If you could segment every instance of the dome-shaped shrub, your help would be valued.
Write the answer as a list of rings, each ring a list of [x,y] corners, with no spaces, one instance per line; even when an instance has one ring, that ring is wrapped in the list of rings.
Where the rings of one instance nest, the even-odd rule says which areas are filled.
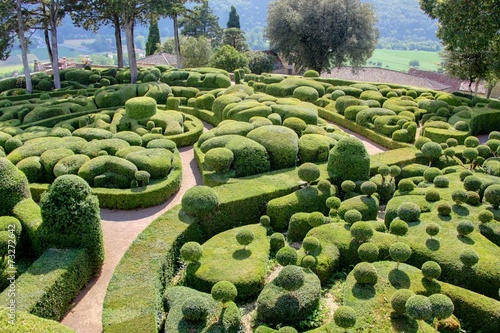
[[[399,218],[394,218],[390,224],[389,228],[389,232],[397,236],[404,236],[407,234],[409,227],[407,223]]]
[[[492,156],[492,151],[488,145],[484,144],[481,144],[475,148],[477,149],[479,156],[480,156],[484,158],[488,158]]]
[[[285,289],[290,291],[295,290],[301,287],[304,283],[305,279],[305,275],[303,270],[301,267],[294,265],[288,265],[282,269],[276,278],[278,285]]]
[[[332,186],[332,185],[329,180],[324,179],[320,179],[317,185],[317,187],[318,189],[323,192],[328,192],[331,190]]]
[[[439,168],[431,167],[427,169],[426,169],[423,174],[424,179],[428,182],[433,182],[435,178],[436,177],[442,175],[442,171]]]
[[[420,150],[421,150],[424,144],[432,141],[428,138],[423,136],[420,136],[415,142],[415,147]]]
[[[310,255],[306,255],[302,260],[301,265],[302,267],[309,268],[313,267],[316,263],[316,259],[314,256]]]
[[[290,326],[283,326],[285,327],[281,327],[278,331],[278,333],[298,333],[298,331],[294,328]]]
[[[454,138],[449,138],[446,140],[446,144],[449,146],[447,147],[456,147],[458,144],[458,140]]]
[[[186,299],[182,306],[181,310],[184,318],[190,321],[200,321],[205,320],[209,312],[209,305],[206,299],[202,297],[198,296],[194,296]]]
[[[234,159],[234,153],[229,149],[222,147],[218,147],[209,150],[205,155],[205,163],[212,169],[217,172],[223,172],[227,171],[230,167]]]
[[[377,186],[374,182],[370,181],[366,181],[361,184],[360,189],[362,193],[369,197],[377,191]]]
[[[398,190],[403,192],[407,192],[411,191],[416,187],[414,182],[410,179],[405,179],[407,178],[400,180],[398,184]]]
[[[466,191],[478,191],[480,188],[482,184],[482,182],[480,178],[476,176],[472,175],[470,175],[463,180],[463,185]]]
[[[462,155],[469,163],[472,163],[479,155],[478,149],[469,147],[463,150]]]
[[[318,77],[321,75],[315,70],[310,69],[306,71],[305,71],[303,75],[303,77]]]
[[[416,320],[426,320],[432,316],[432,311],[431,304],[427,296],[420,295],[414,295],[408,299],[405,306],[407,315]]]
[[[411,222],[418,221],[420,217],[421,210],[420,208],[416,203],[412,202],[404,202],[398,207],[397,211],[398,217],[402,220],[406,222]]]
[[[300,179],[308,183],[310,183],[314,181],[320,177],[320,171],[319,167],[315,164],[310,162],[306,162],[299,166],[297,172],[298,170],[298,175]]]
[[[392,244],[389,249],[389,254],[392,260],[396,261],[397,263],[396,269],[400,268],[399,267],[399,263],[404,262],[409,259],[412,253],[412,251],[410,247],[405,243],[399,242],[395,242],[397,243]]]
[[[361,261],[372,262],[373,262],[377,261],[379,254],[379,249],[377,245],[373,243],[364,243],[359,246],[359,247],[357,251],[359,257],[360,257]]]
[[[283,122],[283,126],[284,126],[293,130],[297,135],[301,136],[303,131],[307,128],[307,124],[303,119],[295,117],[287,117]]]
[[[212,298],[216,301],[218,301],[224,304],[231,301],[234,301],[237,295],[237,289],[234,284],[228,281],[220,281],[216,283],[212,286],[211,292]]]
[[[460,180],[463,181],[468,177],[474,174],[473,173],[471,170],[467,169],[466,170],[462,170],[459,174]]]
[[[500,205],[500,185],[498,184],[494,184],[487,187],[484,193],[484,200],[488,202],[492,205],[494,209],[498,209]]]
[[[493,139],[500,140],[500,131],[493,131],[489,133],[488,138],[489,139]]]
[[[431,238],[432,240],[432,237],[437,235],[439,233],[440,229],[439,225],[437,223],[433,222],[428,222],[426,226],[426,232]]]
[[[433,261],[426,261],[421,267],[421,271],[425,278],[429,280],[438,279],[441,274],[441,268],[439,264],[437,262]]]
[[[252,230],[244,228],[245,229],[240,229],[236,234],[235,236],[237,241],[239,244],[244,246],[244,248],[248,245],[254,240],[255,236]]]
[[[438,143],[434,142],[427,142],[422,146],[421,151],[423,155],[431,160],[436,159],[440,157],[442,153],[442,148]]]
[[[441,188],[445,188],[449,187],[449,179],[444,175],[440,176],[435,177],[433,182],[435,187]]]
[[[393,165],[391,166],[390,167],[390,176],[392,177],[396,177],[400,175],[401,173],[401,168],[397,165]]]
[[[464,190],[456,190],[452,192],[452,200],[458,205],[460,205],[466,202],[467,202],[468,196],[467,192]]]
[[[432,313],[432,317],[434,317],[440,320],[445,319],[449,317],[453,314],[454,310],[454,305],[451,299],[447,296],[443,294],[434,294],[428,297],[431,304]]]
[[[464,141],[464,145],[469,148],[473,148],[477,147],[480,143],[479,139],[477,137],[473,136],[468,136]]]
[[[316,227],[322,225],[324,222],[325,217],[324,217],[323,213],[319,212],[313,212],[308,216],[307,221],[307,223],[312,227]]]
[[[386,176],[390,175],[390,171],[391,171],[390,167],[386,165],[382,165],[377,169],[377,173],[385,177]]]
[[[464,266],[469,268],[475,265],[479,260],[479,256],[475,250],[471,249],[465,249],[460,253],[459,257]]]
[[[285,238],[283,234],[275,232],[275,233],[272,234],[270,238],[270,249],[272,253],[276,253],[282,248],[285,246]]]
[[[291,247],[289,246],[283,246],[276,254],[276,259],[280,265],[284,266],[291,265],[295,265],[297,261],[297,251]]]
[[[434,189],[430,189],[426,191],[425,197],[426,201],[431,202],[436,202],[440,200],[440,195],[438,191]]]
[[[9,161],[5,158],[0,158],[0,197],[2,198],[2,202],[0,205],[0,216],[12,214],[12,210],[17,203],[27,198],[31,197],[27,177]]]
[[[357,222],[353,223],[350,229],[351,236],[358,242],[361,243],[368,241],[373,235],[373,229],[370,224],[371,223],[363,222]]]
[[[458,223],[456,228],[459,235],[460,236],[466,236],[473,232],[474,230],[474,224],[469,220],[460,220]]]
[[[321,247],[320,241],[315,237],[309,236],[305,238],[304,239],[302,245],[303,248],[307,254],[309,254],[313,253],[318,249]]]
[[[336,176],[339,181],[349,180],[356,181],[369,179],[370,169],[370,157],[363,143],[357,138],[349,136],[345,138],[340,139],[335,146],[331,149],[328,160],[327,169],[332,176]]]
[[[207,214],[214,212],[218,206],[219,202],[218,194],[213,188],[206,186],[201,185],[192,187],[186,191],[181,200],[182,208],[187,214],[197,217],[202,217]]]
[[[293,92],[293,97],[298,99],[302,101],[309,102],[313,103],[316,102],[319,97],[319,94],[317,90],[312,87],[305,86],[301,86],[296,88]]]
[[[351,209],[344,213],[344,219],[347,223],[352,224],[354,223],[362,220],[362,213],[355,209]]]
[[[444,149],[443,154],[447,157],[451,158],[455,156],[456,152],[454,151],[456,150],[450,147]]]
[[[438,214],[444,216],[449,216],[451,213],[452,208],[450,204],[446,202],[441,202],[443,203],[439,203],[437,207]]]
[[[200,244],[196,242],[187,242],[181,247],[180,252],[181,256],[185,261],[192,262],[197,262],[202,256],[203,252],[202,248]]]
[[[156,100],[150,97],[141,96],[143,97],[135,97],[130,99],[125,102],[125,108],[127,116],[133,119],[141,119],[153,116],[156,112],[157,108]]]
[[[341,183],[341,188],[344,193],[350,193],[354,191],[356,187],[356,185],[354,181],[350,180],[346,180]]]
[[[354,268],[352,272],[357,283],[362,284],[373,284],[377,283],[378,277],[376,269],[374,265],[370,263],[366,262],[362,262],[357,264]]]
[[[347,306],[340,306],[335,310],[334,315],[334,321],[336,325],[342,328],[346,329],[354,326],[356,322],[356,313],[351,307]]]
[[[459,121],[455,123],[454,128],[459,131],[469,131],[470,129],[470,127],[468,123],[464,121]]]
[[[390,301],[392,307],[395,312],[401,315],[407,314],[406,313],[406,303],[410,297],[414,296],[415,294],[414,292],[408,289],[397,289],[393,294]]]
[[[478,215],[478,220],[482,223],[487,223],[493,220],[494,219],[494,215],[491,211],[487,210],[482,210]]]
[[[264,215],[260,217],[260,221],[259,219],[261,225],[267,228],[268,227],[270,227],[271,223],[270,217],[268,215]]]
[[[338,209],[340,206],[341,202],[340,198],[336,197],[329,197],[326,201],[326,206],[331,209]]]

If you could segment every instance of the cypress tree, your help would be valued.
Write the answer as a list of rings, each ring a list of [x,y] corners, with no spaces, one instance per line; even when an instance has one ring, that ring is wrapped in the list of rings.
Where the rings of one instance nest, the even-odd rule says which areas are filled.
[[[231,6],[231,9],[229,14],[229,18],[227,24],[227,28],[235,28],[240,29],[240,23],[239,16],[236,11],[236,8],[233,6]]]
[[[158,20],[153,18],[152,20],[151,18],[151,23],[149,29],[148,38],[146,44],[146,56],[148,56],[154,54],[157,49],[157,44],[161,44],[160,35],[158,24]]]

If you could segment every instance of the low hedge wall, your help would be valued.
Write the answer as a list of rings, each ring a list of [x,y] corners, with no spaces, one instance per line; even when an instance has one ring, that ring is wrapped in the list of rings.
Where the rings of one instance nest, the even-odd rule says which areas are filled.
[[[38,237],[38,229],[42,223],[41,211],[39,206],[33,199],[27,199],[19,202],[13,209],[13,215],[22,223],[22,230],[20,242],[21,249],[23,250],[24,254],[29,254],[32,252],[37,256],[42,255],[43,250]]]
[[[475,135],[487,133],[498,130],[498,125],[500,122],[500,110],[491,109],[483,108],[476,108],[472,114],[472,118],[470,124],[471,135]]]
[[[60,320],[67,310],[71,302],[86,283],[90,280],[92,273],[92,265],[89,257],[85,249],[48,249],[43,254],[27,271],[16,279],[16,310],[21,311],[25,311],[40,317],[49,319]],[[6,289],[0,296],[0,305],[8,304],[10,300],[8,293],[9,289]]]
[[[74,333],[75,331],[55,321],[41,318],[22,311],[16,310],[15,317],[15,323],[13,324],[9,322],[9,309],[4,307],[0,307],[0,326],[3,333],[35,332],[40,333]]]
[[[97,188],[92,189],[93,194],[98,195],[100,208],[121,209],[130,210],[128,209],[143,208],[158,205],[164,202],[179,190],[182,177],[182,162],[179,154],[175,153],[171,170],[167,178],[157,182],[153,181],[145,187],[141,187],[129,189],[119,189]],[[34,183],[30,185],[30,189],[33,200],[39,201],[42,193],[46,191],[49,185]]]

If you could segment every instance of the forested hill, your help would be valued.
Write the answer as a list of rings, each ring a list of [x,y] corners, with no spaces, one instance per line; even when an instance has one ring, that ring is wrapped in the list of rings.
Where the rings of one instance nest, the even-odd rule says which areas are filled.
[[[438,47],[437,38],[435,37],[436,23],[421,11],[419,5],[418,0],[364,0],[374,5],[379,21],[378,25],[380,32],[380,45],[384,48],[406,48],[411,49],[416,47],[409,44],[413,41],[418,43],[418,49],[425,48],[427,43],[429,47]],[[221,28],[226,26],[231,5],[234,5],[240,17],[241,28],[245,31],[250,31],[258,27],[264,27],[266,24],[268,3],[272,0],[209,0],[209,5],[220,19]]]

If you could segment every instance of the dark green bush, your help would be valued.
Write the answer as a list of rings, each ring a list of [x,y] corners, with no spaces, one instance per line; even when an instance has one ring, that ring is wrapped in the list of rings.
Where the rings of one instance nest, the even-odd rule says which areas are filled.
[[[442,175],[442,173],[440,169],[435,167],[431,167],[431,168],[426,169],[423,174],[424,178],[427,182],[433,182],[435,178],[436,177]]]
[[[320,177],[320,171],[319,167],[315,164],[313,163],[307,162],[300,165],[297,170],[299,178],[304,181],[308,183],[310,183],[314,181]]]
[[[374,197],[356,196],[343,201],[342,201],[338,210],[338,214],[340,218],[344,219],[346,212],[352,209],[356,209],[361,213],[363,221],[367,221],[376,220],[377,218],[379,204],[378,200]]]
[[[276,254],[276,258],[279,264],[283,266],[294,265],[297,263],[297,251],[291,247],[289,246],[283,246]]]
[[[472,249],[465,249],[460,253],[459,257],[464,266],[469,268],[475,265],[479,260],[479,256],[477,252]]]
[[[277,284],[281,287],[287,290],[291,291],[296,290],[304,284],[305,276],[303,269],[301,267],[294,265],[288,265],[282,269],[278,275],[276,279]]]
[[[468,201],[468,195],[466,191],[462,190],[456,190],[452,192],[452,200],[458,205],[460,205]]]
[[[474,230],[474,224],[469,220],[460,220],[457,225],[457,231],[460,236],[466,236],[473,232]]]
[[[369,197],[377,191],[377,186],[374,182],[370,181],[365,181],[367,182],[363,182],[360,187],[361,192]]]
[[[366,262],[362,262],[357,264],[354,268],[352,272],[357,283],[362,284],[373,284],[377,283],[378,277],[377,272],[373,264]]]
[[[44,166],[40,162],[40,157],[36,156],[30,156],[17,163],[15,166],[25,174],[27,178],[29,183],[35,183],[44,181],[45,171]]]
[[[351,225],[350,231],[351,235],[357,242],[362,243],[366,242],[373,236],[374,232],[369,222],[356,222]]]
[[[181,205],[182,203],[182,209],[188,214],[197,217],[202,217],[206,215],[214,212],[217,208],[219,204],[219,198],[217,192],[213,189],[207,186],[200,185],[191,188],[186,191],[182,198]]]
[[[89,156],[81,154],[69,155],[71,156],[64,157],[57,162],[53,169],[53,174],[57,177],[68,174],[78,174],[78,170],[87,162],[91,160]]]
[[[181,256],[185,261],[190,262],[198,262],[201,257],[202,257],[203,253],[203,252],[202,248],[200,244],[196,242],[187,242],[181,247],[180,252]]]
[[[397,265],[396,269],[400,268],[399,267],[399,263],[407,261],[410,257],[412,253],[412,251],[410,247],[405,243],[400,242],[396,242],[391,245],[389,249],[389,254],[392,260],[396,261]]]
[[[219,281],[212,287],[211,292],[212,298],[216,301],[218,301],[224,304],[230,302],[234,301],[237,295],[237,289],[234,285],[234,284],[228,281]]]
[[[433,184],[434,182],[435,187],[441,188],[445,188],[449,187],[449,178],[444,175],[440,176],[438,176],[434,179]]]
[[[13,165],[10,161],[5,158],[0,158],[0,196],[2,199],[2,203],[0,206],[0,216],[7,215],[11,215],[13,209],[16,204],[25,199],[31,197],[28,185],[28,181],[25,175]]]
[[[254,240],[255,236],[253,232],[251,230],[247,229],[240,229],[236,234],[236,239],[239,244],[244,246],[245,247],[248,245]]]
[[[494,209],[498,209],[500,205],[500,185],[496,184],[495,184],[488,186],[484,192],[484,200],[488,202],[492,205]]]
[[[301,262],[301,266],[307,268],[311,269],[316,263],[316,259],[314,256],[310,255],[307,255],[303,257]]]
[[[293,97],[298,99],[302,101],[314,103],[319,97],[318,91],[312,87],[304,86],[298,86],[293,92]]]
[[[379,248],[376,244],[372,243],[364,243],[359,246],[359,247],[357,251],[359,257],[361,261],[364,261],[372,263],[378,260],[379,252]]]
[[[445,216],[449,216],[451,213],[451,211],[452,209],[450,204],[446,202],[442,202],[437,205],[437,210],[439,215]]]
[[[446,319],[452,315],[454,311],[454,305],[451,299],[447,295],[441,294],[434,294],[428,297],[431,304],[432,313],[432,317],[436,318],[438,320]]]
[[[334,321],[336,325],[342,328],[346,329],[354,326],[356,322],[357,318],[356,317],[356,313],[351,307],[347,306],[340,306],[335,310],[334,315]]]
[[[433,261],[426,261],[421,267],[422,274],[423,274],[426,279],[431,280],[439,278],[441,274],[441,268],[439,264],[437,262]]]
[[[438,191],[434,189],[430,188],[432,189],[428,189],[425,195],[425,197],[426,201],[431,202],[436,202],[440,200],[440,195]]]
[[[150,174],[152,179],[158,179],[165,178],[170,172],[172,164],[173,158],[173,154],[169,150],[161,148],[153,148],[149,149],[133,152],[127,155],[125,159],[133,163],[137,166],[138,169],[146,171]]]
[[[358,139],[354,137],[347,137],[338,141],[338,142],[332,149],[329,154],[327,169],[332,177],[337,177],[339,185],[343,180],[350,180],[354,181],[363,180],[368,180],[370,171],[370,158],[362,142]]]
[[[405,202],[400,205],[397,210],[398,217],[402,220],[406,222],[411,222],[418,221],[421,212],[420,207],[416,203],[410,202]]]
[[[405,236],[407,233],[409,228],[407,222],[399,218],[394,218],[390,224],[389,228],[389,232],[397,236]]]
[[[478,138],[473,136],[468,136],[464,141],[464,145],[469,148],[473,148],[477,147],[480,143]]]
[[[420,295],[415,295],[408,298],[405,306],[407,315],[416,320],[426,320],[432,316],[432,309],[431,304],[427,296]]]
[[[480,178],[476,176],[472,175],[467,177],[463,180],[463,183],[465,190],[470,191],[478,191],[480,188],[482,184],[482,182]]]
[[[209,305],[204,298],[195,296],[194,296],[185,300],[182,306],[182,311],[183,315],[186,320],[195,321],[200,321],[205,320],[209,312]]]
[[[276,253],[282,248],[285,246],[285,238],[283,234],[279,233],[273,233],[270,238],[270,247],[271,253]]]
[[[308,236],[310,237],[305,237],[303,240],[302,246],[306,253],[309,254],[315,253],[319,248],[320,250],[321,245],[319,241],[316,237]]]
[[[406,313],[406,303],[409,298],[415,295],[416,294],[412,291],[408,289],[398,289],[392,294],[390,302],[392,307],[394,311],[401,315],[407,314]]]
[[[346,222],[350,224],[354,224],[355,222],[362,221],[362,213],[355,209],[350,209],[344,213],[344,217],[343,217]]]
[[[487,210],[482,210],[478,215],[478,220],[482,223],[487,223],[494,220],[494,215],[491,211]]]
[[[404,192],[409,192],[413,190],[416,187],[414,182],[410,179],[405,178],[398,182],[398,190]]]
[[[428,222],[426,226],[426,232],[431,238],[439,233],[440,229],[440,227],[437,223],[433,222]]]
[[[341,184],[341,188],[344,193],[350,193],[354,191],[356,187],[356,185],[354,181],[350,180],[344,180]]]

